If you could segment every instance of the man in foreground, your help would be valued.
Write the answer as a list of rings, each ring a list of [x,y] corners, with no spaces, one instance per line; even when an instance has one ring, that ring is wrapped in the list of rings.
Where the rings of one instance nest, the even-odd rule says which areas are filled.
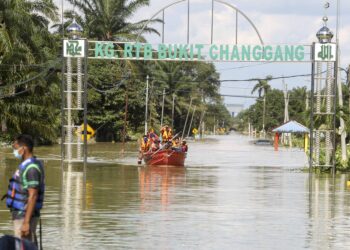
[[[15,157],[21,161],[15,173],[10,180],[8,189],[6,202],[11,212],[14,225],[14,233],[16,237],[26,239],[37,244],[36,233],[36,228],[40,215],[40,211],[43,205],[45,186],[45,178],[43,165],[33,154],[34,143],[30,135],[19,135],[13,143],[13,153]]]

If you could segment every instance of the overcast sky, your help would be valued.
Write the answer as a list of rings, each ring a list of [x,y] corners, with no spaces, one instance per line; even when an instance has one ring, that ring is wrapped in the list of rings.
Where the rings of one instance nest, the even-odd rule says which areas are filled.
[[[323,4],[327,1],[317,0],[222,0],[236,6],[250,18],[260,32],[265,44],[310,44],[317,41],[315,34],[323,25],[322,18],[324,14]],[[217,67],[221,74],[221,79],[247,79],[255,77],[264,77],[268,75],[278,76],[310,73],[310,65],[306,63],[239,63],[217,63]],[[210,43],[211,22],[211,0],[190,0],[190,43]],[[187,1],[165,10],[165,43],[186,43],[187,25]],[[235,38],[235,13],[229,8],[215,1],[214,10],[214,43],[220,44],[233,43]],[[341,48],[341,64],[344,69],[350,64],[350,19],[350,0],[340,0],[340,14],[339,37]],[[258,38],[251,26],[243,17],[239,15],[238,30],[238,44],[259,44]],[[222,84],[221,93],[237,95],[249,95],[255,82],[226,82]],[[139,10],[133,17],[133,21],[149,18],[163,7],[175,1],[173,0],[151,0],[150,6]],[[328,26],[335,34],[336,28],[336,0],[331,0],[327,14],[329,19]],[[289,87],[304,86],[310,87],[310,77],[304,77],[285,80]],[[239,98],[226,98],[224,102],[250,105],[254,100]],[[160,43],[161,39],[155,35],[147,37],[148,41],[155,43]],[[282,80],[275,80],[270,83],[275,88],[282,88]],[[55,0],[60,6],[62,0]],[[160,32],[162,26],[156,26]]]

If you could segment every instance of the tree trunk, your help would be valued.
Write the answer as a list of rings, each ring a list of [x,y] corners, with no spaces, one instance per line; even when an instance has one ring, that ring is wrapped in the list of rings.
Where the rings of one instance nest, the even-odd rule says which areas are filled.
[[[8,132],[7,131],[7,126],[6,119],[2,119],[1,122],[1,131],[4,133]]]

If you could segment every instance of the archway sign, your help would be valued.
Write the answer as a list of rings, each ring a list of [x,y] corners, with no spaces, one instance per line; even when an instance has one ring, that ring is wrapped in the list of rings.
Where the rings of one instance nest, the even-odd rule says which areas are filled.
[[[76,40],[64,40],[64,57],[86,57],[90,59],[130,60],[135,60],[150,61],[154,60],[171,61],[195,61],[218,62],[312,62],[311,49],[312,45],[259,45],[211,44],[166,44],[162,43],[158,44],[122,42],[102,41],[94,41]],[[89,49],[85,50],[85,44]]]
[[[133,42],[105,41],[89,41],[85,39],[71,39],[63,40],[63,56],[65,60],[63,68],[66,73],[66,79],[63,79],[62,88],[67,95],[62,97],[62,110],[66,115],[62,114],[62,144],[67,147],[62,146],[62,159],[69,162],[82,161],[86,164],[87,158],[87,66],[87,60],[123,60],[146,61],[178,61],[197,62],[201,61],[210,62],[262,62],[295,63],[312,63],[311,104],[310,153],[310,167],[317,166],[334,166],[334,149],[331,141],[335,139],[334,127],[321,130],[315,130],[315,138],[316,152],[313,152],[313,123],[314,115],[330,115],[335,122],[335,83],[336,74],[330,69],[334,69],[337,56],[337,46],[333,43],[293,44],[274,45],[264,44],[262,39],[257,29],[250,19],[239,9],[220,0],[211,0],[232,7],[236,12],[236,24],[238,19],[238,13],[248,20],[258,36],[260,44],[237,44],[238,29],[236,25],[236,38],[234,43],[230,44],[213,43],[213,11],[214,5],[212,5],[212,17],[211,44],[189,44],[189,24],[188,29],[187,43],[181,44],[164,43],[164,26],[162,42],[157,44]],[[82,130],[80,125],[73,125],[74,112],[84,111],[84,125]],[[325,145],[326,158],[325,162],[320,163],[320,155],[321,145]],[[75,142],[72,136],[75,130],[85,135],[82,143],[79,137]],[[170,6],[186,0],[180,0],[163,8],[154,15],[150,20],[163,11],[163,26],[164,24],[164,10]],[[326,111],[320,108],[321,99],[329,104]],[[77,145],[77,157],[73,157],[72,149],[75,144]],[[81,145],[84,145],[84,158],[81,157]],[[84,94],[83,105],[81,103],[82,94]],[[325,143],[320,142],[321,138],[325,138]],[[333,164],[330,156],[333,151]],[[188,6],[188,23],[189,21],[189,4]],[[316,106],[312,104],[316,99]],[[72,99],[77,98],[77,103]],[[316,79],[316,86],[313,85]],[[75,59],[78,63],[73,63]],[[76,71],[72,70],[76,66]]]

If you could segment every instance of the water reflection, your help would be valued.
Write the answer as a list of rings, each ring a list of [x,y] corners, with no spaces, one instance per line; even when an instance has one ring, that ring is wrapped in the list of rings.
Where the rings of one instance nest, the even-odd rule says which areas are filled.
[[[81,237],[82,216],[83,210],[83,187],[84,189],[83,180],[84,175],[83,172],[75,172],[71,170],[63,173],[62,192],[62,217],[64,221],[62,230],[63,232],[62,242],[62,246],[66,246],[66,249],[73,248],[78,247],[73,244],[78,241],[75,240]]]
[[[307,246],[313,249],[320,248],[321,245],[323,249],[350,249],[350,243],[348,239],[350,231],[349,217],[350,215],[350,201],[349,188],[345,185],[349,177],[345,174],[339,174],[335,176],[328,174],[310,175],[311,191],[309,194],[309,224]]]
[[[314,174],[310,176],[295,166],[303,167],[305,156],[303,152],[284,150],[274,152],[272,147],[253,147],[244,136],[231,135],[191,144],[186,168],[135,167],[136,151],[123,160],[126,164],[117,164],[120,160],[116,153],[117,144],[97,144],[90,147],[90,154],[97,159],[111,159],[108,164],[99,161],[89,162],[85,185],[83,172],[77,168],[67,169],[62,175],[59,161],[49,159],[45,164],[47,187],[45,203],[42,213],[43,221],[44,249],[222,249],[350,249],[350,190],[345,186],[349,176],[345,174],[339,174],[334,177],[327,174]],[[0,190],[6,190],[8,180],[19,162],[12,159],[10,149],[0,149]],[[0,233],[12,233],[12,226],[8,210],[2,201],[0,212]],[[60,147],[44,147],[35,149],[39,156],[57,155]]]
[[[169,205],[174,198],[175,197],[171,195],[174,194],[176,190],[175,189],[176,186],[181,186],[185,184],[185,176],[186,170],[182,167],[168,167],[150,166],[146,167],[139,167],[139,183],[140,191],[141,207],[141,211],[146,212],[149,208],[150,204],[152,204],[154,199],[160,199],[161,209],[166,211]]]

